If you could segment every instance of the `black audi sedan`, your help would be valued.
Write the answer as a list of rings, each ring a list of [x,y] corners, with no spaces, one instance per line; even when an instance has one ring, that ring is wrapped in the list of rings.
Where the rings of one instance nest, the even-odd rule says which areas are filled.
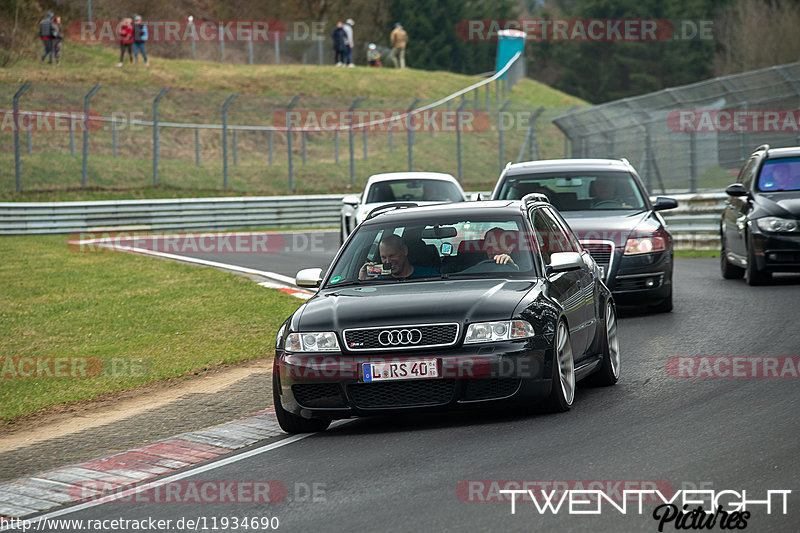
[[[670,312],[673,307],[673,248],[672,237],[659,211],[677,207],[677,200],[659,196],[653,204],[637,172],[627,160],[593,159],[563,159],[534,161],[506,165],[490,197],[494,200],[518,199],[530,193],[543,193],[565,218],[577,235],[583,247],[594,257],[600,268],[601,275],[619,305],[645,305],[653,312]]]
[[[299,271],[296,284],[320,289],[283,323],[277,335],[273,379],[274,406],[282,429],[290,433],[324,430],[333,419],[401,412],[516,404],[565,412],[572,405],[577,381],[586,377],[600,385],[612,385],[619,377],[620,361],[615,302],[600,277],[596,262],[585,252],[560,215],[538,194],[519,201],[480,202],[405,208],[390,205],[383,213],[372,213],[346,240],[324,276],[319,268]]]
[[[772,148],[763,144],[755,150],[742,167],[736,182],[725,189],[729,197],[723,212],[720,227],[721,253],[721,273],[725,279],[739,279],[744,276],[749,285],[768,283],[774,272],[800,272],[800,147]]]

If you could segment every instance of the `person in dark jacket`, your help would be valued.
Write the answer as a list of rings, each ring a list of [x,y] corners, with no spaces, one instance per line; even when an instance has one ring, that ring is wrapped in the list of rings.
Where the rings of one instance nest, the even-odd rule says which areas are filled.
[[[62,49],[63,36],[61,32],[61,16],[55,16],[53,20],[53,29],[52,33],[53,49],[53,54],[55,58],[57,66],[58,64],[59,66],[61,57]]]
[[[134,24],[133,28],[134,32],[133,48],[135,61],[138,65],[138,56],[140,51],[145,63],[145,65],[149,67],[149,60],[145,52],[145,44],[148,39],[148,26],[142,22],[142,17],[139,15],[134,15]]]
[[[347,39],[346,34],[343,28],[343,24],[340,20],[334,30],[332,36],[333,44],[333,48],[335,52],[335,62],[336,66],[342,66],[344,59],[344,53]]]
[[[44,62],[45,58],[49,56],[48,64],[52,64],[54,48],[53,47],[53,24],[54,12],[48,12],[45,18],[40,23],[39,30],[39,34],[44,46],[44,53],[41,57],[41,62]]]
[[[134,37],[134,32],[131,18],[127,18],[122,20],[119,31],[120,47],[120,60],[116,67],[122,67],[126,50],[130,58],[130,62],[133,63],[133,56],[132,49]]]

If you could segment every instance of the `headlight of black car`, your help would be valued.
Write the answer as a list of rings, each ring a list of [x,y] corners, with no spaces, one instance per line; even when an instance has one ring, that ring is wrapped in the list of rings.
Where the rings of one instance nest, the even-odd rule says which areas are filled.
[[[526,338],[534,336],[534,330],[531,324],[523,320],[513,320],[509,321],[483,322],[470,324],[467,330],[464,343],[467,344],[476,343],[493,342],[505,340]]]
[[[340,349],[337,338],[334,332],[304,332],[300,333],[292,333],[288,335],[284,344],[284,350],[292,352],[338,352]]]
[[[764,217],[756,220],[757,225],[762,231],[771,232],[800,232],[800,223],[796,220],[777,217]]]

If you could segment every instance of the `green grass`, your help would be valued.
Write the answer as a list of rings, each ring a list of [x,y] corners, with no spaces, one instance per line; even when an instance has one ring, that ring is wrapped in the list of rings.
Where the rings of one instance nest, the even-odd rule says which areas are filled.
[[[718,258],[720,254],[720,251],[715,249],[716,250],[675,250],[674,253],[675,257],[682,258]]]
[[[245,278],[205,268],[142,256],[118,253],[76,253],[67,247],[64,237],[37,236],[0,238],[0,256],[13,259],[0,263],[0,345],[0,419],[4,423],[60,404],[90,399],[107,392],[180,376],[196,370],[271,355],[277,327],[301,302],[283,292],[265,289]],[[11,362],[20,357],[89,359],[88,369],[104,364],[107,371],[114,360],[119,370],[132,361],[141,366],[137,372],[88,373],[89,377],[15,378]]]
[[[295,93],[304,93],[296,109],[317,110],[347,110],[357,95],[368,98],[359,107],[368,110],[404,110],[418,97],[423,105],[477,82],[477,78],[444,72],[309,66],[242,65],[153,58],[151,67],[116,67],[116,47],[109,45],[76,45],[68,42],[69,58],[57,70],[27,59],[0,71],[0,97],[10,106],[11,97],[23,80],[34,84],[21,100],[21,109],[79,111],[83,106],[83,96],[95,82],[104,86],[92,99],[92,110],[107,117],[122,111],[146,120],[152,117],[152,102],[160,87],[171,87],[159,106],[159,116],[163,121],[221,123],[221,105],[232,92],[240,94],[230,107],[229,124],[271,125]],[[0,200],[15,201],[104,199],[242,194],[286,194],[289,190],[286,134],[274,134],[274,166],[267,165],[267,132],[239,132],[238,139],[239,166],[233,166],[232,133],[229,137],[230,191],[222,190],[222,137],[219,131],[200,130],[201,166],[195,166],[195,130],[161,128],[159,187],[152,187],[152,128],[121,128],[118,137],[118,158],[113,158],[111,129],[90,132],[88,190],[81,190],[82,134],[74,135],[75,156],[70,155],[70,141],[68,133],[32,133],[32,154],[26,151],[26,134],[22,134],[21,176],[24,193],[15,193],[13,137],[9,131],[0,132],[0,145],[8,147],[0,153]],[[339,135],[340,163],[335,165],[333,133],[308,134],[308,165],[301,163],[301,136],[294,136],[295,186],[298,193],[349,193],[348,134]],[[527,78],[508,94],[513,103],[507,110],[523,120],[540,105],[548,108],[536,124],[541,157],[560,157],[563,153],[563,136],[549,120],[572,106],[586,103]],[[499,174],[497,130],[462,135],[465,189],[489,189]],[[373,172],[408,169],[406,135],[397,131],[394,135],[395,152],[389,153],[388,133],[369,133],[369,159],[363,160],[362,135],[355,136],[356,186],[360,187]],[[414,169],[457,173],[455,132],[441,132],[431,139],[426,132],[417,132],[414,153]],[[504,160],[516,160],[528,128],[518,123],[505,132]],[[497,106],[492,93],[490,116],[495,127]],[[480,109],[485,106],[485,91],[477,93]],[[472,109],[474,92],[466,109]]]

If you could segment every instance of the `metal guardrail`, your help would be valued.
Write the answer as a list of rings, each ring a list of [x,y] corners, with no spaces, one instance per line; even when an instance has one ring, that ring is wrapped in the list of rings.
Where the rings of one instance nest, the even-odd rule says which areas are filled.
[[[306,196],[238,197],[69,202],[12,202],[0,203],[0,235],[59,234],[94,231],[191,231],[228,230],[261,227],[284,227],[289,226],[338,227],[342,195],[310,195]],[[662,213],[679,248],[713,248],[718,246],[719,218],[727,196],[723,193],[673,195],[679,202],[679,208]]]

